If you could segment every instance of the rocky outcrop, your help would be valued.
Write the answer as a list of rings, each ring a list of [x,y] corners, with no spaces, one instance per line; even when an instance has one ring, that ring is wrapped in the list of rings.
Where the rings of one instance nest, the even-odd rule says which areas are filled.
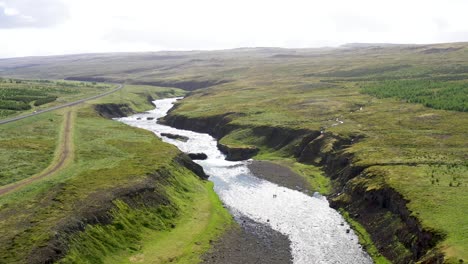
[[[335,208],[343,208],[350,213],[353,218],[361,223],[372,236],[374,243],[381,253],[394,263],[412,263],[424,260],[428,263],[443,263],[441,254],[430,252],[440,240],[444,238],[444,234],[433,230],[424,230],[421,226],[419,221],[413,216],[406,206],[407,202],[399,193],[390,187],[385,185],[381,186],[377,189],[369,187],[365,182],[359,178],[366,178],[366,172],[363,172],[352,181],[345,185],[342,193],[336,194],[330,199],[330,205]]]
[[[170,110],[168,115],[162,119],[161,118],[159,122],[176,128],[190,130],[195,131],[201,133],[207,133],[218,139],[222,137],[232,131],[239,127],[229,124],[232,120],[233,117],[241,115],[240,113],[231,112],[221,115],[217,115],[194,119],[191,119],[185,116],[177,115],[170,115],[174,108]]]
[[[111,103],[109,104],[98,104],[94,106],[95,111],[101,116],[105,118],[112,118],[125,117],[127,116],[135,113],[133,109],[127,104],[115,104]]]
[[[179,140],[184,142],[188,141],[189,138],[185,136],[175,134],[167,133],[161,133],[161,137],[162,136],[172,139]]]
[[[256,147],[251,146],[243,147],[235,147],[219,143],[217,145],[219,150],[224,154],[226,155],[226,160],[233,161],[237,161],[246,160],[251,158],[256,155],[259,151],[260,150]]]
[[[191,153],[187,154],[192,160],[205,160],[209,157],[204,153]]]
[[[188,169],[202,179],[206,180],[208,177],[205,173],[202,167],[196,163],[191,160],[190,157],[185,154],[182,154],[178,156],[175,161],[182,166]]]

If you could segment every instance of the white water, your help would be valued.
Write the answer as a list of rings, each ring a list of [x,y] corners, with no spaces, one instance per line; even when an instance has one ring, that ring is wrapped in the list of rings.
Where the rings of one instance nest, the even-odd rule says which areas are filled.
[[[291,241],[291,249],[294,263],[301,264],[324,263],[373,263],[368,254],[363,251],[358,243],[358,239],[352,230],[348,233],[349,226],[338,212],[330,208],[327,199],[317,194],[312,197],[298,191],[286,188],[256,177],[252,175],[247,166],[249,161],[233,162],[224,160],[224,156],[217,148],[216,140],[209,135],[174,128],[156,123],[156,119],[165,116],[177,98],[155,100],[156,109],[148,112],[118,119],[120,121],[130,125],[152,131],[164,141],[174,145],[184,152],[197,153],[203,152],[209,156],[207,160],[195,161],[201,165],[214,183],[215,190],[224,204],[228,206],[234,216],[246,216],[257,222],[268,225],[273,229],[289,237]],[[160,133],[170,133],[185,136],[190,139],[186,142],[162,137]],[[147,120],[147,117],[154,117],[154,120]]]

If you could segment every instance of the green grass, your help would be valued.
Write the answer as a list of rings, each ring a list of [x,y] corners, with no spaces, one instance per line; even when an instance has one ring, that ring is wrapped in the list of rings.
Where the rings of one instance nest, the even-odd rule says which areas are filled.
[[[92,105],[96,103],[114,102],[121,97],[117,94],[75,107],[76,114],[74,132],[75,153],[73,162],[54,175],[26,186],[16,191],[0,197],[0,263],[25,263],[39,254],[35,251],[48,245],[49,241],[58,235],[60,241],[73,241],[70,245],[70,254],[65,261],[73,261],[94,263],[102,261],[105,255],[122,254],[134,251],[138,245],[144,245],[151,238],[146,236],[151,231],[158,233],[168,229],[172,223],[184,222],[184,217],[201,213],[195,210],[199,204],[204,206],[203,220],[187,222],[189,228],[194,228],[194,236],[200,244],[190,245],[197,248],[196,253],[188,253],[181,257],[195,259],[207,248],[209,239],[214,239],[231,220],[227,212],[216,198],[211,185],[200,180],[190,172],[181,168],[173,160],[180,152],[173,146],[162,142],[150,132],[133,128],[121,123],[99,117]],[[124,94],[133,100],[129,103],[140,111],[152,108],[145,95],[151,95],[155,98],[159,95],[184,93],[173,89],[130,86]],[[55,115],[61,120],[60,111],[18,121],[31,126],[30,131],[23,129],[23,135],[46,137],[51,139],[49,151],[53,153],[54,143],[58,138],[58,131],[54,134],[47,131],[38,135],[33,132],[44,128],[43,122],[49,122],[49,115]],[[74,227],[78,221],[101,214],[101,218],[106,212],[99,213],[99,208],[109,210],[113,220],[110,225],[88,225],[85,230],[70,237],[63,231],[68,226]],[[154,204],[136,197],[132,204],[120,197],[121,193],[146,185],[155,188],[156,200]],[[18,132],[14,122],[2,127],[4,135],[10,135],[13,139]],[[14,152],[21,154],[22,148],[17,146],[17,150],[10,148],[9,155]],[[61,126],[50,126],[55,132]],[[8,160],[13,163],[20,160]],[[45,161],[43,167],[48,165]]]
[[[420,103],[428,107],[439,109],[461,111],[468,112],[468,83],[464,81],[448,82],[425,80],[393,80],[391,81],[385,81],[374,83],[368,83],[364,84],[363,92],[370,94],[379,98],[383,98],[392,97],[405,100],[411,103]]]
[[[431,174],[434,169],[427,165],[420,165],[417,169],[407,166],[398,166],[379,168],[384,170],[389,175],[386,180],[390,185],[396,187],[402,194],[406,198],[411,198],[408,206],[415,216],[422,220],[424,225],[430,227],[440,230],[448,237],[438,246],[447,252],[447,256],[467,260],[468,256],[466,249],[468,242],[468,227],[466,223],[465,212],[468,212],[468,165],[460,165],[456,166],[455,172],[445,172],[447,168],[436,169],[433,178]],[[460,182],[462,184],[458,188],[456,182]]]
[[[174,166],[171,171],[170,183],[164,190],[167,194],[172,204],[168,206],[148,207],[136,209],[130,207],[122,201],[115,201],[116,207],[112,212],[113,222],[109,225],[98,225],[90,226],[83,232],[75,235],[70,246],[70,251],[60,263],[164,263],[168,262],[187,263],[196,263],[200,261],[199,256],[209,248],[209,240],[216,238],[233,219],[223,207],[213,190],[212,183],[201,181],[188,172]]]
[[[110,90],[113,86],[108,84],[102,84],[81,82],[65,81],[37,80],[1,79],[0,79],[0,118],[18,115],[25,112],[30,112],[66,103],[96,95]]]
[[[0,186],[21,180],[32,176],[42,171],[52,162],[59,139],[59,134],[61,130],[64,111],[55,111],[6,124],[0,126],[0,162],[2,169],[0,172]],[[100,99],[95,103],[125,102],[133,109],[137,111],[143,111],[152,109],[154,107],[147,101],[148,95],[154,98],[180,96],[184,94],[183,90],[168,88],[162,88],[147,86],[128,85],[123,90]],[[100,148],[99,142],[96,142],[96,149]],[[103,132],[97,131],[98,135]]]
[[[322,130],[345,139],[359,136],[363,138],[349,146],[345,151],[353,156],[353,164],[365,167],[378,167],[386,183],[399,192],[409,201],[409,208],[422,222],[425,229],[442,231],[448,238],[440,244],[440,248],[449,257],[467,259],[468,250],[467,235],[463,227],[468,226],[468,220],[459,213],[467,210],[466,195],[468,176],[465,163],[468,157],[468,113],[429,108],[424,106],[417,100],[411,103],[395,98],[378,98],[362,92],[363,81],[351,78],[335,81],[329,77],[315,76],[303,77],[305,72],[333,71],[334,65],[341,63],[343,70],[362,64],[368,68],[377,63],[371,55],[363,54],[361,60],[351,56],[339,61],[331,56],[317,59],[321,61],[330,60],[319,67],[306,59],[264,64],[245,73],[233,82],[197,91],[182,101],[172,114],[186,116],[190,118],[204,118],[232,113],[230,125],[238,128],[221,139],[221,143],[236,146],[256,146],[261,148],[256,159],[290,159],[297,141],[279,149],[272,149],[264,136],[252,132],[255,127],[274,127],[292,129]],[[373,82],[366,83],[367,87],[385,92],[388,85],[397,83],[401,89],[413,96],[405,87],[411,87],[415,96],[423,98],[424,93],[433,94],[435,90],[449,96],[450,91],[456,91],[453,96],[436,99],[445,105],[438,108],[452,109],[450,105],[457,105],[464,100],[467,80],[451,81],[462,73],[446,69],[441,65],[430,65],[413,53],[395,63],[395,52],[373,55],[382,57],[382,64],[394,65],[404,63],[410,65],[394,72],[374,71],[367,76],[360,71],[360,79],[364,76]],[[458,168],[456,179],[449,175],[455,171],[439,172],[446,178],[438,187],[431,184],[431,176],[427,174],[428,166],[443,168],[454,166]],[[386,81],[385,78],[393,76],[409,79],[423,74],[436,77],[439,81],[417,80]],[[430,54],[427,59],[433,61],[442,60],[441,56]],[[438,201],[440,192],[444,197],[442,206]],[[369,184],[378,186],[383,183],[376,178],[374,183]],[[397,165],[405,173],[395,171]],[[375,81],[379,75],[385,81]],[[426,204],[436,204],[439,206],[426,206]],[[457,60],[454,56],[448,60]]]
[[[210,241],[221,234],[225,228],[228,228],[232,218],[223,207],[217,196],[212,190],[212,183],[207,182],[202,183],[197,180],[189,179],[185,178],[186,183],[184,187],[189,192],[171,192],[172,199],[177,201],[179,208],[179,216],[173,223],[175,227],[168,227],[161,230],[150,229],[145,231],[142,239],[142,243],[137,246],[136,249],[123,251],[118,254],[109,256],[104,259],[104,263],[165,263],[169,262],[182,263],[198,263],[200,255],[210,247]],[[182,193],[187,197],[180,197]]]
[[[369,187],[378,187],[385,184],[399,192],[409,201],[408,207],[427,229],[445,232],[448,238],[439,245],[450,258],[467,260],[468,251],[464,227],[468,225],[467,218],[458,213],[466,211],[466,194],[468,176],[463,167],[468,157],[468,113],[443,109],[465,110],[468,60],[468,43],[449,43],[429,45],[398,45],[394,46],[329,49],[303,49],[293,50],[264,48],[206,52],[156,53],[77,55],[58,59],[54,57],[38,60],[31,58],[4,60],[0,62],[1,74],[26,78],[65,78],[71,76],[91,76],[112,81],[181,83],[226,80],[230,82],[197,91],[183,101],[173,113],[193,118],[203,118],[231,113],[231,125],[240,128],[220,141],[237,146],[257,146],[261,149],[257,158],[274,160],[291,159],[290,151],[298,142],[293,142],[280,149],[274,149],[265,142],[265,136],[252,134],[254,127],[272,127],[294,129],[322,130],[329,135],[336,135],[347,140],[359,135],[363,137],[346,148],[345,152],[353,157],[353,164],[374,170],[380,175],[368,180]],[[94,157],[96,164],[103,168],[116,165],[127,154],[119,152],[121,148],[110,149],[100,146],[97,152],[84,151],[90,158]],[[101,150],[105,153],[117,153],[112,158],[98,159]],[[120,102],[119,95],[113,94],[111,102]],[[362,87],[372,90],[373,95],[364,93]],[[142,98],[132,93],[121,97]],[[328,142],[326,151],[332,151],[332,143]],[[455,179],[447,173],[460,173]],[[98,140],[89,136],[89,140],[96,144]],[[315,168],[311,168],[306,174],[314,174]],[[140,112],[149,107],[143,103]],[[459,168],[453,172],[451,165]],[[432,178],[434,166],[436,171]]]
[[[0,255],[7,262],[23,261],[32,248],[39,247],[46,244],[60,223],[64,221],[70,221],[81,213],[106,201],[106,195],[102,198],[100,194],[107,194],[107,199],[112,199],[112,192],[120,186],[131,186],[144,180],[147,176],[163,166],[170,163],[172,159],[178,152],[174,147],[168,146],[157,139],[149,132],[137,130],[114,121],[102,119],[95,114],[93,109],[88,106],[78,111],[75,127],[75,161],[70,165],[52,177],[40,181],[0,198],[2,237],[0,243],[3,249]]]
[[[32,176],[47,168],[54,158],[54,153],[59,140],[59,136],[63,117],[63,111],[55,111],[6,124],[0,126],[0,164],[2,168],[0,172],[0,186],[15,182]],[[36,110],[35,103],[41,103],[40,99],[45,99],[53,97],[58,99],[42,105],[49,107],[67,102],[73,101],[102,93],[114,87],[110,85],[64,81],[30,80],[0,79],[0,118],[20,114],[25,111],[2,110],[2,100],[11,99],[16,96],[17,102],[24,102],[19,99],[27,99],[26,104],[32,107],[24,110]]]
[[[0,126],[0,163],[2,168],[0,171],[0,186],[27,178],[45,169],[52,161],[54,157],[54,153],[58,140],[63,118],[62,112],[51,112],[21,120]]]
[[[467,219],[458,213],[468,210],[465,195],[468,182],[468,171],[460,168],[457,178],[444,181],[443,193],[445,197],[443,206],[431,207],[425,204],[436,204],[440,192],[439,188],[429,188],[417,186],[431,186],[431,178],[425,174],[428,168],[414,164],[432,164],[439,166],[457,166],[462,167],[467,158],[468,148],[468,113],[430,109],[423,106],[392,99],[378,99],[360,93],[359,86],[352,83],[348,83],[332,88],[321,88],[304,91],[290,86],[287,94],[282,93],[274,87],[268,88],[262,87],[245,91],[232,84],[228,87],[217,87],[197,92],[183,101],[174,113],[194,118],[224,114],[228,112],[237,112],[231,123],[242,128],[222,138],[220,142],[238,146],[257,146],[261,149],[256,159],[289,158],[294,144],[278,150],[270,149],[261,135],[254,135],[250,129],[257,126],[266,126],[318,130],[322,128],[328,133],[336,134],[346,138],[355,135],[360,135],[365,137],[345,150],[354,156],[353,160],[356,165],[365,166],[382,166],[381,172],[387,179],[388,183],[410,201],[409,208],[423,223],[426,228],[440,230],[448,235],[448,239],[443,242],[443,251],[449,256],[456,256],[466,259],[468,250],[466,240],[468,236],[462,227],[468,226]],[[394,172],[395,164],[405,168],[405,173]],[[337,125],[336,118],[345,122]],[[425,177],[413,177],[409,175],[426,175]],[[451,180],[453,187],[449,186]]]
[[[174,88],[169,88],[152,86],[138,85],[126,84],[123,89],[115,93],[100,99],[97,101],[101,104],[110,103],[123,103],[127,104],[134,110],[138,112],[142,112],[153,109],[155,107],[149,102],[149,98],[157,99],[160,98],[173,97],[177,97],[184,96],[187,92],[180,89]]]

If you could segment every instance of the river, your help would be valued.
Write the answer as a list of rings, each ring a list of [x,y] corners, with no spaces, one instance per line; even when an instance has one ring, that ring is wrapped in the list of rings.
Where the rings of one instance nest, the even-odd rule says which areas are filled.
[[[373,262],[358,243],[358,239],[356,235],[339,213],[330,207],[326,198],[317,193],[311,196],[298,191],[286,188],[256,177],[250,172],[247,166],[249,161],[234,162],[225,160],[225,156],[218,150],[216,140],[209,135],[175,128],[155,123],[157,119],[165,116],[178,98],[155,100],[156,109],[117,120],[132,126],[150,130],[160,137],[163,141],[177,146],[181,151],[188,153],[205,153],[209,157],[205,160],[196,160],[204,169],[210,181],[214,182],[214,188],[216,192],[235,218],[247,217],[256,222],[264,224],[285,235],[290,239],[293,262],[299,264],[326,263],[357,263],[364,264]],[[161,136],[161,133],[170,133],[184,136],[188,138],[186,142]]]

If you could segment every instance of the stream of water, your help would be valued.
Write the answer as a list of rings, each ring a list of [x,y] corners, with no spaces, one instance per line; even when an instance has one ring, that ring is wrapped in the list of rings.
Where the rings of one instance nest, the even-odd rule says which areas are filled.
[[[156,108],[152,111],[118,119],[126,124],[152,131],[165,142],[175,145],[182,151],[188,153],[205,153],[209,157],[205,160],[197,160],[196,162],[201,165],[214,184],[214,189],[222,201],[229,209],[236,219],[247,217],[256,222],[264,224],[289,237],[291,244],[291,250],[294,263],[301,264],[324,263],[361,263],[372,263],[371,259],[358,243],[358,238],[338,212],[329,207],[328,200],[317,193],[311,196],[298,191],[286,188],[256,177],[250,172],[247,166],[249,161],[234,162],[225,160],[225,156],[218,150],[216,140],[209,135],[175,128],[155,123],[157,119],[165,116],[177,98],[154,100]],[[188,138],[186,142],[161,136],[161,133],[169,133],[184,136]]]

